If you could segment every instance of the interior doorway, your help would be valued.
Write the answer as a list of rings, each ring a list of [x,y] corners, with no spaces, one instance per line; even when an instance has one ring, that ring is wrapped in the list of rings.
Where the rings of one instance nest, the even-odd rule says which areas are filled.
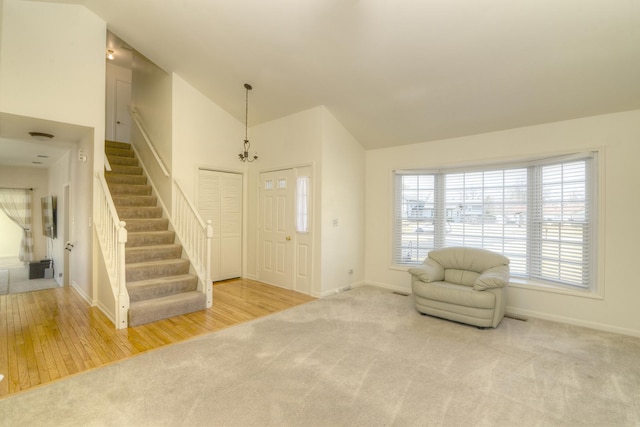
[[[70,208],[71,204],[70,197],[70,184],[65,184],[63,191],[63,237],[65,244],[65,249],[63,255],[63,274],[62,285],[67,286],[71,284],[70,275],[70,251],[72,246],[67,247],[67,242],[71,243],[70,222]]]

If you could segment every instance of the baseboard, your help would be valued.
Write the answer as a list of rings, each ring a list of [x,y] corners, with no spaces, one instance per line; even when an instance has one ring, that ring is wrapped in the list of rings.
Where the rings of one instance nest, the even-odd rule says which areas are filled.
[[[92,300],[79,286],[75,281],[71,281],[71,285],[78,293],[90,306],[94,305]]]
[[[99,301],[98,301],[96,305],[96,307],[100,309],[105,316],[111,321],[115,328],[116,323],[115,319],[115,315],[109,312],[107,307]]]
[[[364,281],[358,281],[360,282],[355,282],[350,284],[341,286],[334,288],[321,292],[319,297],[322,298],[339,293],[350,290],[350,289],[365,285]]]
[[[521,317],[527,317],[563,323],[597,330],[636,337],[640,337],[640,331],[632,329],[619,327],[601,323],[588,321],[544,313],[531,310],[521,309],[507,306],[505,310],[507,314],[514,315]]]
[[[409,286],[400,286],[383,283],[382,282],[366,281],[364,284],[378,287],[396,292],[399,292],[407,294],[411,294],[412,292],[411,287]]]

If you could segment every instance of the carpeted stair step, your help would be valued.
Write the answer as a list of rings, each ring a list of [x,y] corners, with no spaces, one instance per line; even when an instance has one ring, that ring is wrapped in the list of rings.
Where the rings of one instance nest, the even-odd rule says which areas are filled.
[[[142,167],[138,166],[115,165],[111,166],[112,171],[110,171],[118,174],[137,175],[142,175],[143,171]]]
[[[130,247],[126,248],[125,261],[126,264],[155,261],[180,258],[182,254],[182,246],[178,244],[166,244],[162,245]]]
[[[197,290],[197,277],[190,274],[185,274],[181,275],[169,276],[159,278],[137,281],[127,283],[127,287],[131,303],[135,302],[172,295],[183,292],[191,292]]]
[[[120,219],[126,221],[130,219],[155,218],[162,218],[162,207],[116,207],[117,212]]]
[[[147,180],[146,176],[142,175],[132,175],[120,174],[109,171],[105,172],[105,179],[109,185],[116,184],[142,185],[147,185]]]
[[[131,150],[132,148],[130,143],[121,142],[105,140],[105,148],[114,148],[124,150]]]
[[[175,240],[175,231],[165,230],[163,231],[129,232],[125,247],[128,248],[144,246],[151,246],[169,244],[173,244]]]
[[[206,295],[198,290],[198,277],[189,273],[191,265],[188,259],[183,259],[183,247],[175,242],[175,233],[169,229],[169,220],[163,217],[163,208],[159,204],[131,146],[125,143],[106,141],[105,152],[111,166],[111,171],[105,171],[105,177],[120,220],[125,221],[128,234],[128,240],[125,246],[125,277],[130,300],[129,317],[129,326],[134,326],[192,312],[206,309]]]
[[[126,223],[126,228],[129,233],[147,231],[164,231],[168,230],[169,220],[166,218],[154,218],[136,219],[130,218],[125,221]]]
[[[110,165],[137,166],[139,165],[138,160],[134,157],[126,157],[111,155],[107,155],[108,160]]]
[[[206,307],[206,298],[205,294],[197,291],[193,291],[157,298],[135,302],[131,303],[129,310],[129,326],[135,326],[171,317],[205,309]]]
[[[114,156],[125,157],[134,158],[135,156],[135,152],[131,149],[122,149],[110,147],[106,147],[105,152],[107,156]]]
[[[113,195],[112,197],[115,207],[122,206],[157,206],[157,196],[146,196],[126,195],[128,196],[120,195]]]
[[[111,194],[116,196],[121,195],[152,195],[152,187],[149,185],[141,185],[119,184],[109,184],[109,188],[111,192]]]
[[[162,277],[185,274],[189,273],[189,268],[190,264],[188,260],[179,258],[177,259],[173,259],[158,261],[145,262],[130,264],[126,264],[125,269],[127,282],[152,279]]]

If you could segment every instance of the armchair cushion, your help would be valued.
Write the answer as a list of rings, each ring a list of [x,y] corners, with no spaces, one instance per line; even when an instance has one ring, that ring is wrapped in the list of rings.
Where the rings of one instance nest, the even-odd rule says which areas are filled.
[[[478,277],[473,286],[474,289],[480,291],[493,288],[499,288],[503,287],[507,285],[509,280],[509,267],[505,265],[501,265],[499,266],[493,267],[487,270],[482,274]]]
[[[422,281],[427,283],[436,281],[440,281],[444,280],[445,271],[443,267],[432,259],[427,258],[421,266],[408,269],[408,272]]]

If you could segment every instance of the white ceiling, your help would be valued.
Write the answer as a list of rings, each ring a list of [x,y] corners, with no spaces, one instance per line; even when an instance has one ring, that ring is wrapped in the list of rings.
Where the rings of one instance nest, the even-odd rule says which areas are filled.
[[[42,168],[48,168],[58,160],[86,135],[91,132],[91,128],[32,118],[4,113],[0,113],[0,166],[12,166]],[[54,135],[52,139],[44,141],[35,140],[28,134],[32,131],[47,133]]]
[[[336,0],[193,0],[171,1],[137,0],[78,0],[106,20],[109,29],[168,72],[175,72],[240,120],[244,121],[244,82],[252,83],[249,126],[324,104],[367,149],[413,143],[640,108],[640,2],[633,0]]]
[[[108,47],[116,50],[116,61],[125,66],[130,62],[131,46],[169,72],[175,72],[237,118],[244,122],[244,82],[251,83],[249,126],[325,104],[365,148],[371,149],[440,139],[640,108],[640,0],[288,0],[187,0],[175,1],[133,0],[42,0],[83,4],[107,21],[108,28],[125,41],[109,36]],[[0,165],[48,167],[88,130],[43,121],[27,122],[5,113],[0,119]],[[36,124],[57,137],[43,144],[25,136]]]

